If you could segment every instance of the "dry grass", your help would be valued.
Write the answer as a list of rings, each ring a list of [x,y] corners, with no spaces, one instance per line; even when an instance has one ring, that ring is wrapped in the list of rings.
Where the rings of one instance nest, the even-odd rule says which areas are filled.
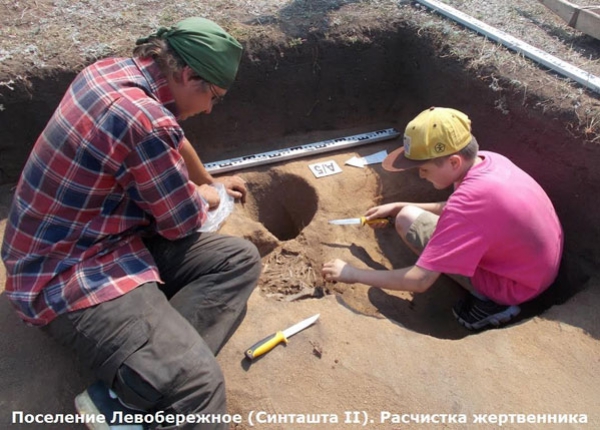
[[[448,54],[463,62],[466,68],[479,75],[498,95],[495,105],[498,110],[505,114],[509,113],[506,100],[506,94],[520,93],[523,106],[539,109],[544,115],[548,110],[572,112],[577,121],[566,124],[567,128],[573,137],[592,143],[600,142],[600,94],[595,93],[511,50],[474,32],[441,17],[422,6],[406,3],[402,8],[418,10],[412,17],[422,36],[434,37],[439,34],[444,35],[440,43],[447,46]],[[569,27],[559,18],[538,2],[522,1],[444,0],[443,2],[531,45],[596,76],[600,76],[600,42]],[[582,5],[586,5],[586,1],[577,1]]]
[[[0,106],[3,91],[9,91],[13,84],[26,82],[29,77],[56,68],[75,70],[100,57],[128,54],[136,38],[191,15],[207,16],[219,22],[247,45],[250,57],[253,46],[257,49],[272,41],[289,46],[301,44],[308,33],[315,33],[325,38],[335,37],[348,43],[368,40],[371,35],[382,29],[390,29],[396,26],[414,26],[417,34],[438,42],[441,55],[451,56],[464,63],[466,68],[480,74],[498,94],[497,108],[506,113],[505,95],[516,92],[521,96],[523,105],[545,110],[554,105],[558,109],[574,111],[579,121],[572,129],[573,134],[592,142],[598,142],[598,125],[600,121],[600,96],[573,84],[569,80],[548,72],[531,61],[428,10],[415,2],[383,0],[221,0],[187,2],[161,2],[157,0],[133,0],[125,2],[114,0],[83,1],[57,0],[4,0],[0,7]],[[478,19],[595,75],[600,77],[600,41],[584,35],[569,27],[558,17],[538,2],[529,0],[443,0],[448,4]],[[580,5],[594,4],[592,0],[577,0]]]

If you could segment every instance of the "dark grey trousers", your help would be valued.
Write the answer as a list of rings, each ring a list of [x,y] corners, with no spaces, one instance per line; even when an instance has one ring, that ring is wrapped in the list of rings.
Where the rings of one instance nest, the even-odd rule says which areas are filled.
[[[90,308],[61,315],[43,329],[64,345],[74,349],[79,359],[86,365],[127,404],[151,412],[159,410],[174,414],[226,414],[225,389],[223,375],[214,357],[241,321],[245,312],[246,303],[260,275],[260,257],[254,245],[242,239],[211,233],[200,233],[175,241],[169,241],[159,237],[145,241],[157,264],[164,284],[147,283],[120,297]],[[227,425],[200,425],[191,428],[214,429],[228,428]]]

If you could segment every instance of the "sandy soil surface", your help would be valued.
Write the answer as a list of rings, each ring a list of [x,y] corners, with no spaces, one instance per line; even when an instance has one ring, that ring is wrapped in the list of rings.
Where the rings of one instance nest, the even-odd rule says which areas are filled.
[[[413,174],[388,175],[377,164],[363,169],[345,165],[348,159],[398,147],[396,139],[347,150],[238,172],[247,180],[251,196],[245,206],[238,205],[221,232],[245,237],[257,244],[263,256],[263,275],[249,302],[247,317],[218,357],[227,381],[230,413],[241,415],[241,422],[231,428],[299,429],[403,428],[498,428],[501,419],[503,428],[600,428],[600,276],[595,256],[600,255],[593,228],[578,230],[579,219],[573,214],[567,224],[573,233],[572,254],[578,268],[576,291],[554,305],[530,309],[515,325],[475,334],[457,325],[450,308],[465,292],[448,278],[442,277],[429,292],[419,295],[386,292],[366,286],[324,283],[319,274],[321,263],[337,256],[365,268],[399,268],[416,261],[392,231],[327,224],[330,219],[359,216],[371,205],[400,198],[431,200],[445,196],[432,191]],[[560,129],[581,148],[576,160],[565,161],[565,174],[583,182],[597,196],[596,168],[600,102],[599,97],[464,29],[409,2],[371,1],[226,1],[159,4],[153,1],[114,2],[72,2],[43,0],[9,1],[2,3],[0,61],[0,138],[2,185],[0,189],[0,238],[4,230],[11,191],[29,142],[9,138],[19,120],[19,129],[27,128],[30,118],[7,117],[30,97],[46,116],[51,106],[42,106],[35,94],[41,79],[58,75],[66,83],[73,72],[95,58],[127,52],[134,38],[189,14],[202,14],[224,22],[247,46],[246,64],[283,60],[293,50],[300,52],[310,38],[332,38],[344,46],[376,41],[375,33],[396,26],[432,43],[434,56],[450,59],[495,93],[488,112],[524,111],[554,119],[548,130],[538,131],[546,138]],[[12,413],[41,414],[74,413],[72,398],[94,380],[91,374],[38,330],[22,325],[2,293],[0,300],[0,423],[1,428],[62,428],[66,425],[11,424]],[[600,42],[577,33],[536,1],[451,1],[445,2],[600,76]],[[258,123],[250,133],[254,152],[271,149],[267,133],[307,143],[356,133],[351,114],[346,122],[333,119],[314,128],[287,130],[280,121]],[[244,359],[244,350],[259,339],[319,312],[319,322],[251,364]],[[316,179],[307,164],[335,161],[343,170],[338,174]],[[208,161],[237,155],[241,148],[205,148]],[[584,206],[590,226],[600,219],[597,202],[572,200]],[[240,109],[259,109],[243,97],[262,99],[258,92],[243,89],[238,97]],[[311,114],[326,104],[310,101],[303,109],[305,123],[322,120]],[[377,124],[401,128],[410,112],[397,108],[398,119]],[[575,210],[565,192],[558,191],[564,217]],[[437,90],[450,91],[451,86],[432,82],[426,95]],[[200,120],[225,124],[229,114]],[[332,64],[314,61],[313,70]],[[529,138],[536,153],[545,149]],[[0,265],[0,285],[4,285],[4,267]],[[200,131],[187,124],[194,138]],[[260,83],[261,77],[246,75]],[[550,151],[561,151],[557,143]]]

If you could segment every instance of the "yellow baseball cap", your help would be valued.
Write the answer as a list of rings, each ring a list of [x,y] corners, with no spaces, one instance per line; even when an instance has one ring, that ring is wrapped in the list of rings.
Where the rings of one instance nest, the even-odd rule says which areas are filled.
[[[382,165],[385,170],[395,172],[417,167],[430,160],[456,153],[468,145],[472,138],[471,131],[471,122],[467,115],[457,110],[449,108],[432,107],[422,112],[407,125],[404,136],[403,146],[392,152],[384,159]]]

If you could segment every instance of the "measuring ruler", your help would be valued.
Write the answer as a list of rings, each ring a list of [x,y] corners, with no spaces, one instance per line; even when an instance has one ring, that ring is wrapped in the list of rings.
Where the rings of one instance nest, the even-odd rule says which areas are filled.
[[[391,128],[355,135],[318,142],[277,150],[225,160],[208,163],[204,163],[205,169],[211,173],[223,173],[241,169],[293,159],[325,152],[333,151],[395,138],[400,134],[396,129]]]

